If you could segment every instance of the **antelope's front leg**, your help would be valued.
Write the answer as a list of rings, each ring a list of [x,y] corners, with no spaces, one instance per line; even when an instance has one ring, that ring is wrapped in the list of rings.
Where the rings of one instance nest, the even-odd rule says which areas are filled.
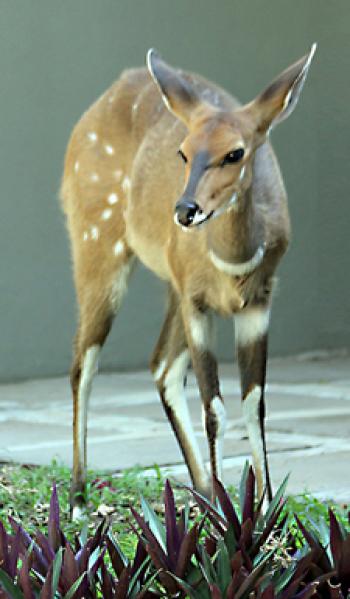
[[[268,501],[272,499],[272,492],[268,464],[265,435],[265,407],[264,394],[266,371],[268,328],[270,307],[265,305],[248,308],[235,315],[235,337],[241,383],[241,393],[243,405],[243,412],[252,453],[253,462],[257,483],[258,496],[261,497],[266,487]]]
[[[190,350],[193,368],[196,376],[202,401],[203,425],[208,440],[211,470],[211,474],[221,479],[222,472],[223,443],[226,424],[226,411],[219,387],[218,371],[216,359],[212,352],[212,328],[211,315],[196,303],[192,302],[185,304],[182,308],[188,345]]]

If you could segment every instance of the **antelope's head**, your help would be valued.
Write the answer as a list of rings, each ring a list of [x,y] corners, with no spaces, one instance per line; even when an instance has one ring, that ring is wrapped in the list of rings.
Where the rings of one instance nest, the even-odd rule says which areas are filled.
[[[197,226],[238,206],[238,201],[251,182],[251,166],[255,151],[266,139],[271,128],[289,116],[295,107],[306,78],[316,47],[314,43],[310,52],[283,72],[255,99],[249,103],[236,109],[215,106],[204,100],[190,76],[167,65],[153,49],[148,52],[147,63],[150,72],[161,92],[165,104],[170,111],[187,126],[187,134],[178,151],[180,158],[185,162],[185,189],[175,208],[175,222],[183,227],[190,228]]]

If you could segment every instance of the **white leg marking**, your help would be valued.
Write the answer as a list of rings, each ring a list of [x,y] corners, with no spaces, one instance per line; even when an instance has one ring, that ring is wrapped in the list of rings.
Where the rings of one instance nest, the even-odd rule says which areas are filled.
[[[112,308],[116,313],[124,296],[126,292],[129,278],[132,268],[133,264],[133,260],[131,258],[127,263],[122,266],[118,272],[118,274],[112,286],[111,295],[111,300]]]
[[[159,364],[157,368],[153,374],[155,381],[158,381],[163,376],[166,366],[167,363],[166,360],[162,360]]]
[[[85,432],[87,424],[88,405],[93,378],[97,370],[98,357],[100,352],[100,345],[93,345],[86,351],[82,366],[81,375],[78,392],[78,403],[77,428],[78,450],[83,469],[87,466],[84,462],[84,454]]]
[[[210,406],[210,412],[214,414],[216,418],[217,424],[217,434],[215,442],[215,451],[217,470],[216,474],[220,481],[222,478],[223,446],[227,420],[226,415],[226,409],[224,404],[220,397],[216,396],[212,400]],[[203,427],[206,434],[206,415],[204,407],[202,412],[203,420]]]
[[[187,371],[189,360],[189,351],[185,350],[175,359],[166,375],[164,383],[164,395],[166,404],[170,407],[177,421],[183,430],[186,437],[191,448],[193,458],[196,464],[197,472],[202,472],[202,479],[201,483],[204,489],[208,482],[208,477],[195,435],[187,403],[184,387],[184,378]]]
[[[235,335],[236,343],[241,346],[248,345],[260,338],[267,332],[269,324],[270,310],[265,308],[251,308],[253,309],[248,309],[236,314],[234,318],[235,320]]]
[[[193,342],[195,344],[196,348],[201,350],[209,348],[211,343],[211,325],[209,317],[206,315],[198,315],[190,317],[190,331]]]
[[[85,510],[78,506],[74,506],[72,512],[72,520],[75,522],[77,522],[85,520],[87,517]]]
[[[253,462],[256,474],[257,475],[261,474],[263,486],[266,486],[265,475],[263,442],[261,432],[259,410],[261,394],[261,386],[257,386],[244,398],[242,409],[252,452]]]

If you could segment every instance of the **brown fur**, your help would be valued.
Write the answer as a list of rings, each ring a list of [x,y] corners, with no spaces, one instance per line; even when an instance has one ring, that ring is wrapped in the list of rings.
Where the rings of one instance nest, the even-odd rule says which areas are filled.
[[[209,434],[216,429],[215,418],[210,411],[210,400],[219,393],[215,360],[210,352],[199,353],[192,342],[188,320],[198,312],[198,301],[203,311],[213,310],[226,317],[254,305],[269,303],[272,276],[288,244],[290,228],[285,191],[274,152],[265,136],[273,118],[305,62],[305,58],[290,69],[254,102],[242,107],[224,90],[196,75],[175,71],[154,55],[152,67],[153,76],[166,97],[171,113],[164,104],[157,87],[146,69],[128,70],[83,116],[73,131],[66,156],[62,189],[62,199],[71,241],[75,281],[80,315],[72,379],[74,398],[78,392],[82,360],[89,346],[103,344],[124,293],[132,259],[136,257],[161,278],[167,281],[173,291],[168,316],[153,359],[153,371],[164,356],[168,359],[167,371],[181,350],[189,346],[205,404]],[[206,215],[224,204],[234,191],[238,193],[238,208],[208,222],[200,228],[186,232],[174,224],[174,209],[193,173],[192,168],[198,155],[206,156],[191,188],[187,190]],[[261,244],[265,247],[264,261],[245,277],[235,277],[221,271],[212,262],[208,251],[213,250],[219,258],[230,263],[240,263],[250,259]],[[86,461],[79,454],[75,424],[74,489],[83,492]],[[223,157],[237,147],[244,147],[245,153],[242,162],[221,168]],[[243,387],[255,382],[256,368],[260,371],[260,357],[256,366],[243,366]],[[182,435],[178,422],[172,418],[170,408],[165,406],[178,438]],[[174,313],[178,323],[185,322],[176,338]],[[187,463],[190,459],[183,438],[180,442]],[[185,166],[178,154],[180,146],[188,161]],[[213,453],[212,470],[216,472],[215,457]],[[240,180],[243,164],[245,168],[244,178]]]

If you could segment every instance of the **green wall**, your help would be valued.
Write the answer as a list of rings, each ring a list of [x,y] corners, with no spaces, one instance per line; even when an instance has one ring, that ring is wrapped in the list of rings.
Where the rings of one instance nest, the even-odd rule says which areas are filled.
[[[348,186],[350,149],[349,144],[350,91],[349,87],[350,27],[350,0],[216,0],[69,0],[0,0],[0,101],[1,115],[0,164],[1,174],[0,259],[0,311],[1,317],[0,380],[63,374],[69,369],[76,314],[66,230],[57,199],[65,148],[72,126],[87,107],[113,81],[124,67],[143,64],[146,50],[154,45],[169,62],[211,77],[247,102],[284,68],[304,54],[315,40],[320,45],[301,99],[293,116],[273,132],[272,139],[280,160],[289,195],[293,227],[293,243],[280,271],[280,286],[275,302],[271,334],[271,352],[283,354],[321,348],[343,347],[349,343],[349,232],[350,212]],[[162,321],[164,292],[161,284],[142,268],[137,273],[103,355],[102,366],[107,369],[140,367],[146,365]],[[221,359],[232,357],[230,326],[220,328],[219,345]]]

